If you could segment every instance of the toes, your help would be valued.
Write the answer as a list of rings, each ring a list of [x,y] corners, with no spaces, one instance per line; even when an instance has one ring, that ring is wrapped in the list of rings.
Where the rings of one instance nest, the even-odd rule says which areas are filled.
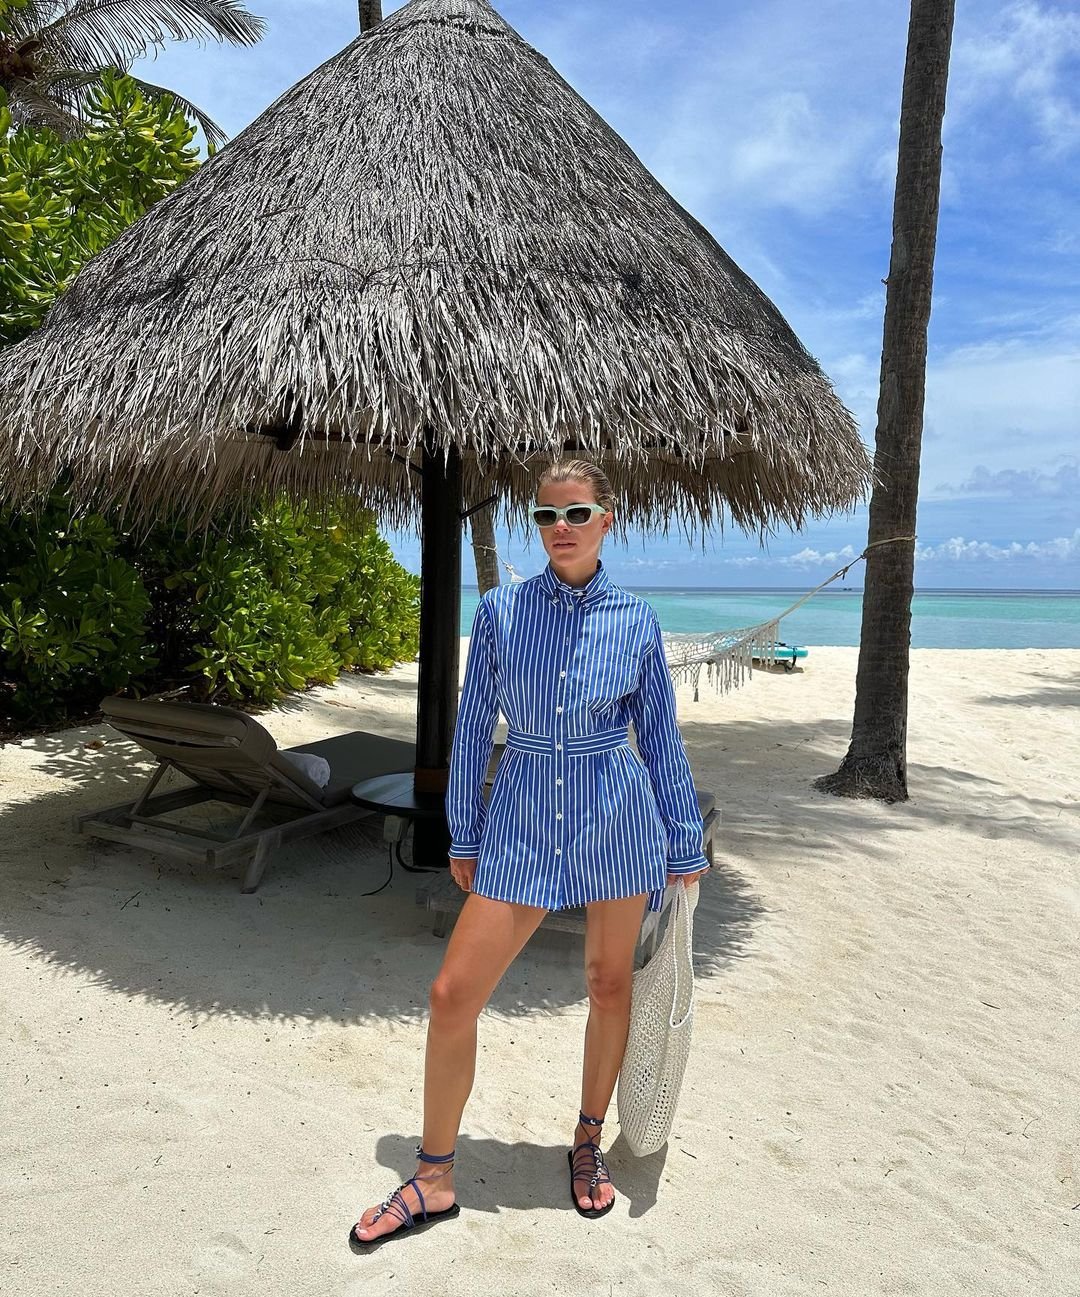
[[[354,1235],[362,1241],[369,1241],[379,1233],[372,1228],[379,1208],[373,1207],[366,1210],[362,1215],[354,1228]]]

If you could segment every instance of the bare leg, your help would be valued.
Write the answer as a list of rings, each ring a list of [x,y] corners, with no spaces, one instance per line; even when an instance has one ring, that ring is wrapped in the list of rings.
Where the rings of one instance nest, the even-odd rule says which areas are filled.
[[[582,1084],[581,1113],[603,1119],[607,1112],[625,1051],[629,1024],[634,952],[638,940],[647,898],[643,895],[618,900],[593,903],[587,907],[586,978],[590,1002],[590,1012],[586,1030]],[[599,1184],[590,1195],[587,1176],[578,1191],[578,1202],[583,1208],[604,1206],[615,1197],[611,1184]],[[599,1126],[577,1124],[573,1146],[599,1136]]]
[[[454,928],[440,972],[432,985],[426,1050],[423,1149],[435,1157],[453,1152],[464,1108],[472,1087],[475,1070],[477,1019],[504,973],[538,927],[546,910],[498,901],[470,893]],[[448,1209],[455,1201],[453,1163],[445,1171],[420,1163],[417,1169],[428,1211]],[[373,1207],[364,1212],[356,1229],[356,1238],[367,1242],[400,1227],[400,1221],[390,1212],[373,1221],[378,1209]],[[419,1201],[413,1188],[407,1188],[402,1192],[409,1209],[419,1217]]]

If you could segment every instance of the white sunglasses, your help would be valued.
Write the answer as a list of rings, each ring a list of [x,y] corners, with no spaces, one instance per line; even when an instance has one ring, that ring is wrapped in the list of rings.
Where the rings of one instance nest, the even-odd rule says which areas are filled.
[[[604,514],[608,512],[606,508],[596,503],[578,503],[559,508],[534,504],[530,509],[530,515],[536,526],[547,529],[554,526],[562,518],[569,526],[578,527],[586,525],[598,514]]]

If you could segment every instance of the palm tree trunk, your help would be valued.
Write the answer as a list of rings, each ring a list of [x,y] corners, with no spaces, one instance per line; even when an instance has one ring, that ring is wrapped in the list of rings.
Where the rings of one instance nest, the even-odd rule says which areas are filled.
[[[478,587],[481,594],[500,585],[500,571],[495,538],[493,509],[488,507],[479,510],[471,516],[471,532]]]
[[[359,23],[361,35],[382,21],[382,11],[381,0],[359,0]]]
[[[906,745],[915,534],[925,390],[926,359],[940,193],[942,130],[956,0],[912,0],[902,101],[892,247],[886,299],[875,458],[875,480],[869,514],[869,550],[865,578],[855,710],[850,747],[838,771],[815,782],[817,788],[839,795],[875,797],[891,803],[908,798]]]

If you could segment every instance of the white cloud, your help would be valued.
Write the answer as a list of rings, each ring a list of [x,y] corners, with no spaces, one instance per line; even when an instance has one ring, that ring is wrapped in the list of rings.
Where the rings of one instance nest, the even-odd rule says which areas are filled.
[[[1026,466],[1042,468],[1073,456],[1080,434],[1080,347],[1071,339],[1043,342],[1014,337],[959,349],[933,359],[927,371],[926,438],[923,461],[924,480],[936,483],[961,480],[971,475],[977,462],[989,474]],[[926,498],[947,498],[951,488],[936,485],[925,493]]]
[[[819,216],[840,210],[849,202],[881,146],[881,135],[888,130],[887,117],[835,111],[827,88],[828,68],[803,58],[798,75],[775,59],[768,89],[758,75],[734,60],[729,49],[726,56],[695,59],[697,72],[674,85],[668,111],[651,128],[649,158],[657,175],[692,210],[716,212],[724,225],[735,215],[786,208],[805,216]],[[816,76],[807,76],[806,66],[816,67]]]
[[[998,545],[991,542],[968,540],[962,537],[954,537],[935,545],[916,544],[916,560],[923,562],[946,561],[999,563],[1020,560],[1051,561],[1055,562],[1080,560],[1080,527],[1070,536],[1045,541],[1011,542],[1005,545]]]
[[[921,563],[958,562],[968,564],[982,562],[997,564],[1020,561],[1031,562],[1068,562],[1080,560],[1080,527],[1071,535],[1043,541],[1011,542],[1000,544],[989,541],[969,540],[959,535],[934,544],[916,543],[916,562]],[[840,548],[828,550],[807,547],[790,554],[755,554],[721,557],[718,561],[727,566],[743,569],[749,568],[819,570],[826,574],[832,569],[854,562],[863,551],[849,544]]]
[[[725,564],[741,568],[764,566],[771,568],[778,566],[805,569],[842,565],[853,561],[861,552],[850,545],[846,545],[840,549],[821,551],[811,547],[805,547],[796,553],[787,555],[759,554],[725,557],[719,560]]]
[[[1059,156],[1080,146],[1080,100],[1076,93],[1077,60],[1080,56],[1080,15],[1063,7],[1027,0],[1007,6],[979,34],[958,40],[953,67],[953,88],[960,106],[966,110],[977,109],[985,100],[1006,95],[1031,119],[1048,153]]]

